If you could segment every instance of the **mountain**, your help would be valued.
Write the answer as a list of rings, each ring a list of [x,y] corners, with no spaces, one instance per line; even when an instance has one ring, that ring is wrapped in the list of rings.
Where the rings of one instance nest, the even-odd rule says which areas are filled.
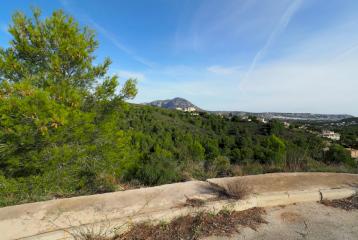
[[[266,112],[258,113],[239,111],[206,111],[206,112],[214,114],[218,115],[231,116],[238,116],[242,117],[247,116],[254,116],[269,119],[297,120],[308,121],[338,121],[349,118],[353,118],[355,116],[344,114],[323,114],[301,113],[288,113]],[[205,112],[205,110],[203,110],[184,98],[176,97],[176,98],[164,100],[158,100],[144,104],[147,105],[169,109],[177,109],[179,108],[183,110],[190,108],[194,108],[196,112],[197,111]]]
[[[197,111],[202,111],[201,109],[187,100],[182,98],[176,97],[176,98],[164,100],[157,100],[152,102],[146,103],[144,104],[147,105],[154,106],[169,109],[177,109],[179,108],[185,110],[183,109],[194,108],[196,112]]]

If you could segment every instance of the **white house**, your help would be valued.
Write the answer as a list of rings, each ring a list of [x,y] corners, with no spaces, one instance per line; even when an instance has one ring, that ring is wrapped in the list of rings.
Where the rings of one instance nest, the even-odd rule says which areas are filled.
[[[257,118],[258,121],[265,124],[269,122],[264,118],[259,118],[261,117]]]
[[[289,123],[285,121],[284,123],[283,121],[283,124],[285,128],[289,128],[290,127],[290,123]]]
[[[183,109],[185,110],[183,111],[188,112],[195,112],[196,110],[196,108],[194,107],[188,107]]]
[[[349,150],[351,154],[351,157],[357,159],[358,159],[358,150],[350,148],[347,148],[347,150]]]
[[[323,130],[322,133],[322,137],[328,138],[332,140],[336,140],[336,141],[340,140],[340,134],[338,133],[333,132],[335,131]]]

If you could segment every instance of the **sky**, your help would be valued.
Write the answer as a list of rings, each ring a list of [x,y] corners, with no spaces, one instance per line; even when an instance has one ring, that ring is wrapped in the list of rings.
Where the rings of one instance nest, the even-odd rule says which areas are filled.
[[[358,115],[358,0],[352,0],[111,0],[104,1],[86,0],[1,0],[0,17],[0,46],[7,47],[11,37],[7,32],[7,27],[11,22],[11,16],[17,9],[29,14],[32,6],[41,8],[44,17],[50,15],[53,10],[60,9],[73,16],[83,26],[88,26],[96,31],[100,45],[96,52],[98,64],[106,57],[110,57],[113,63],[110,69],[110,74],[118,74],[122,83],[129,78],[137,78],[139,92],[133,102],[139,103],[182,96],[205,110],[232,110],[256,112],[302,112]]]

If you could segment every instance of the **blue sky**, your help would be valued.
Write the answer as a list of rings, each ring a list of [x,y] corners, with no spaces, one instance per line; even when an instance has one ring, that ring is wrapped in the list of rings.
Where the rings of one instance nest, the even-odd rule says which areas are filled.
[[[96,30],[100,44],[97,54],[99,61],[108,55],[114,61],[110,71],[120,76],[122,80],[131,77],[138,78],[139,93],[134,102],[144,102],[160,99],[172,98],[177,96],[186,98],[202,108],[210,110],[239,110],[259,112],[271,111],[284,112],[343,113],[358,115],[358,1],[354,0],[177,0],[119,0],[115,1],[73,0],[50,1],[32,0],[3,1],[0,12],[0,46],[6,46],[11,36],[6,33],[6,26],[10,23],[12,14],[16,9],[29,13],[31,6],[41,7],[44,16],[49,15],[53,10],[61,8],[73,16],[83,25],[87,25]]]

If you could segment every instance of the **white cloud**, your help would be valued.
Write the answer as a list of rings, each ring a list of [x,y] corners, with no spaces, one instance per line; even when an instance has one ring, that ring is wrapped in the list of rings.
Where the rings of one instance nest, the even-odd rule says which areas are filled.
[[[305,63],[299,62],[288,62],[284,60],[263,66],[255,70],[252,74],[250,80],[246,84],[245,90],[238,97],[238,101],[245,103],[244,108],[254,111],[273,111],[300,112],[345,113],[358,114],[357,110],[354,106],[358,99],[358,95],[356,91],[358,88],[358,83],[354,76],[358,76],[358,70],[355,65],[356,61],[352,61],[341,63],[315,63],[309,62]]]
[[[292,0],[269,1],[245,0],[228,0],[223,2],[214,0],[207,0],[197,8],[196,12],[193,13],[191,18],[186,16],[182,18],[177,27],[174,39],[174,46],[178,53],[184,50],[192,50],[202,52],[207,50],[211,51],[214,49],[226,49],[228,45],[233,46],[240,46],[252,43],[259,43],[265,40],[281,15],[291,1]]]
[[[144,73],[132,71],[120,70],[118,71],[117,72],[117,73],[121,80],[122,79],[126,79],[124,80],[131,78],[137,79],[140,83],[141,82],[145,81],[145,77]]]
[[[163,81],[151,81],[150,77],[144,84],[139,84],[139,93],[137,102],[146,102],[157,99],[165,99],[179,96],[186,98],[204,109],[211,110],[238,110],[258,112],[274,111],[281,112],[342,113],[358,115],[358,110],[355,106],[358,101],[358,80],[354,77],[358,75],[358,69],[356,65],[358,58],[354,58],[339,62],[332,62],[328,59],[324,62],[303,62],[286,59],[258,66],[252,73],[250,80],[246,83],[244,91],[239,91],[237,86],[244,73],[240,72],[230,75],[217,75],[209,73],[206,69],[197,69],[195,75],[191,72],[182,76],[184,80],[171,80],[176,77],[174,73],[172,79],[168,74]]]
[[[177,96],[186,98],[203,109],[214,110],[239,110],[260,112],[265,111],[298,112],[331,113],[346,113],[358,115],[358,109],[355,105],[358,101],[358,70],[357,66],[358,58],[358,22],[354,21],[350,22],[343,18],[334,21],[328,27],[305,33],[300,37],[282,34],[286,29],[297,11],[301,9],[301,0],[274,1],[258,1],[254,5],[252,0],[246,0],[242,6],[236,1],[232,1],[219,7],[222,3],[213,1],[203,5],[192,20],[189,28],[186,21],[175,35],[178,50],[186,49],[197,50],[207,49],[211,51],[219,45],[234,46],[239,46],[237,50],[232,50],[232,59],[241,46],[262,46],[256,53],[249,65],[247,72],[235,65],[244,63],[238,59],[233,59],[233,65],[227,65],[228,59],[223,63],[219,61],[212,66],[197,68],[184,65],[166,66],[151,65],[151,68],[143,72],[134,72],[122,69],[117,72],[122,79],[134,77],[139,79],[138,87],[140,92],[134,102],[146,102],[158,99],[172,98]],[[128,47],[123,45],[116,37],[102,28],[102,32],[118,48],[135,58],[136,56]],[[276,50],[278,46],[281,54],[277,54],[272,58],[264,58]],[[242,39],[252,40],[254,44],[241,45]],[[248,55],[243,51],[239,58],[245,59]],[[226,42],[234,43],[230,45]]]
[[[208,67],[207,70],[212,73],[224,75],[229,75],[237,73],[240,68],[241,67],[226,67],[217,65],[213,65],[213,66]]]
[[[181,66],[171,66],[153,69],[145,72],[146,81],[138,84],[139,93],[134,102],[147,102],[159,99],[165,99],[177,97],[183,97],[191,101],[204,109],[224,109],[228,110],[233,108],[232,107],[235,102],[235,86],[238,84],[239,76],[243,75],[237,67],[233,67],[232,74],[227,74],[227,71],[218,71],[214,74],[206,68],[194,68],[194,67],[179,65]]]
[[[291,19],[297,11],[299,8],[302,2],[301,0],[294,0],[287,8],[282,15],[278,23],[273,30],[269,36],[265,44],[256,54],[249,68],[240,84],[243,85],[249,79],[250,75],[255,68],[257,64],[264,56],[278,36],[283,32],[288,25]]]
[[[173,98],[178,96],[186,98],[204,109],[211,110],[238,110],[260,112],[270,111],[287,112],[339,113],[358,115],[358,108],[354,107],[358,100],[358,82],[356,78],[358,71],[356,64],[358,60],[358,51],[353,47],[345,47],[355,45],[346,41],[343,45],[340,41],[333,44],[337,48],[328,48],[323,58],[314,51],[319,41],[325,41],[327,35],[323,34],[314,40],[310,39],[298,46],[292,55],[283,57],[279,60],[267,62],[259,65],[252,71],[250,78],[245,84],[245,88],[241,91],[238,86],[245,73],[240,68],[230,71],[230,67],[214,66],[207,68],[194,68],[187,66],[172,66],[160,69],[154,69],[146,73],[146,82],[139,85],[139,94],[136,102],[146,102],[157,99]],[[334,60],[337,52],[342,53],[342,57]],[[351,37],[352,42],[357,41]]]
[[[73,4],[72,6],[68,0],[60,0],[60,2],[65,9],[70,12],[76,13],[76,17],[89,24],[93,27],[106,38],[119,50],[123,52],[129,56],[136,61],[148,67],[152,67],[155,66],[155,63],[146,59],[143,57],[135,53],[135,51],[121,42],[116,35],[109,31],[86,14],[80,12],[80,10],[76,8],[74,8]]]
[[[133,58],[133,59],[142,64],[148,67],[152,67],[156,64],[138,55],[132,50],[119,41],[117,37],[112,33],[90,18],[87,18],[87,21],[96,29],[102,34],[118,49],[122,51]]]
[[[334,58],[335,61],[340,61],[345,59],[349,57],[353,54],[358,52],[358,43],[357,43],[355,44],[354,45],[347,48],[338,54],[339,55]]]

